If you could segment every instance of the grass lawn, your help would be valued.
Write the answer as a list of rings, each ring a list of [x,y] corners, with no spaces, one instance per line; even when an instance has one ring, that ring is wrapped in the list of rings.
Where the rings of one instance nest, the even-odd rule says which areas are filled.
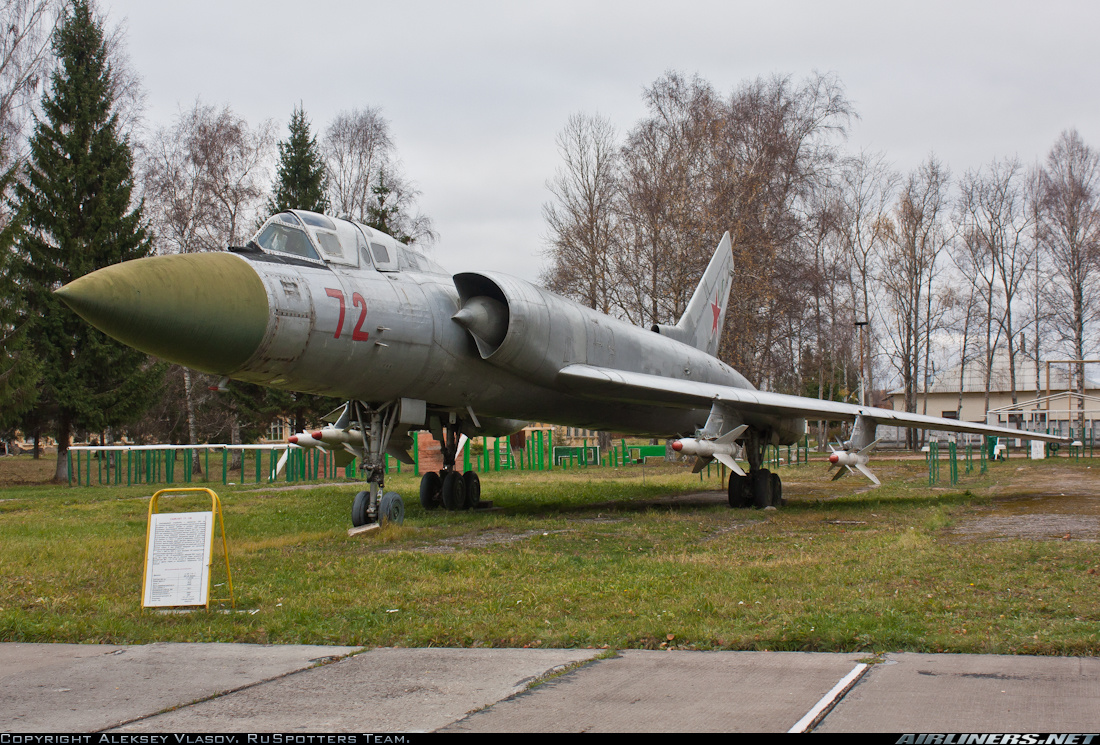
[[[961,652],[1086,655],[1100,651],[1100,578],[1095,529],[1100,519],[1100,479],[1093,477],[1090,462],[1012,460],[991,465],[987,475],[963,475],[956,487],[929,487],[924,461],[878,459],[872,466],[885,484],[875,490],[858,477],[829,482],[824,463],[781,469],[789,504],[779,511],[730,510],[716,478],[703,481],[675,465],[636,468],[486,474],[482,494],[500,509],[482,513],[424,512],[417,501],[418,481],[410,475],[391,476],[386,487],[405,496],[406,524],[348,537],[354,483],[296,488],[213,485],[223,499],[237,611],[162,614],[139,608],[149,487],[57,487],[16,476],[0,488],[0,641],[141,643],[159,641],[219,641],[400,646],[571,647]],[[1069,506],[1066,521],[1050,523],[1061,535],[1020,535],[1012,525],[1028,526]],[[183,497],[162,500],[161,511],[202,509],[202,500]],[[0,477],[32,468],[0,459]],[[218,541],[213,582],[225,581]],[[1070,494],[1063,505],[1047,495]]]

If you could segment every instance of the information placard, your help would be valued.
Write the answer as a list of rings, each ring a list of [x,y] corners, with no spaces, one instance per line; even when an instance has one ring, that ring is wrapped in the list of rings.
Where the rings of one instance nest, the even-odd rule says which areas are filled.
[[[208,597],[214,517],[214,512],[189,512],[185,513],[159,513],[151,515],[146,552],[144,607],[161,607],[207,605]]]

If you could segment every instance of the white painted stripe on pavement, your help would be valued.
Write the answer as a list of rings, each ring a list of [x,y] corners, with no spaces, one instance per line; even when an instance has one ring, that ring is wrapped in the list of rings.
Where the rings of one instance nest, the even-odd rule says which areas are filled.
[[[813,708],[788,730],[788,733],[802,733],[808,731],[822,714],[832,707],[838,699],[842,696],[853,686],[869,667],[867,663],[860,663],[843,678],[827,693],[821,698]]]

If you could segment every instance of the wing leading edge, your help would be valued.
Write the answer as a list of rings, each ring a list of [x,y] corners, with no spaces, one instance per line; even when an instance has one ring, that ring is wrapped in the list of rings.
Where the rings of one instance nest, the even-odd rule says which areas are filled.
[[[684,408],[708,408],[716,402],[724,404],[730,408],[758,415],[804,419],[853,420],[862,416],[880,424],[932,430],[1068,443],[1070,438],[899,411],[714,384],[597,367],[583,364],[565,366],[558,374],[558,382],[575,394],[634,403],[653,404]]]

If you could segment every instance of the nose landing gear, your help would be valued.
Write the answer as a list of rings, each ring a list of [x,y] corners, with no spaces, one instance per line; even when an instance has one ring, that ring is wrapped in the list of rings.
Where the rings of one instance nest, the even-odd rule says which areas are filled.
[[[358,527],[383,521],[399,524],[403,522],[405,510],[402,498],[395,492],[384,492],[385,471],[383,456],[397,420],[398,406],[394,401],[374,408],[362,402],[354,401],[349,403],[346,412],[350,422],[358,420],[362,434],[363,471],[367,474],[368,490],[360,491],[353,500],[352,513],[352,525]]]

